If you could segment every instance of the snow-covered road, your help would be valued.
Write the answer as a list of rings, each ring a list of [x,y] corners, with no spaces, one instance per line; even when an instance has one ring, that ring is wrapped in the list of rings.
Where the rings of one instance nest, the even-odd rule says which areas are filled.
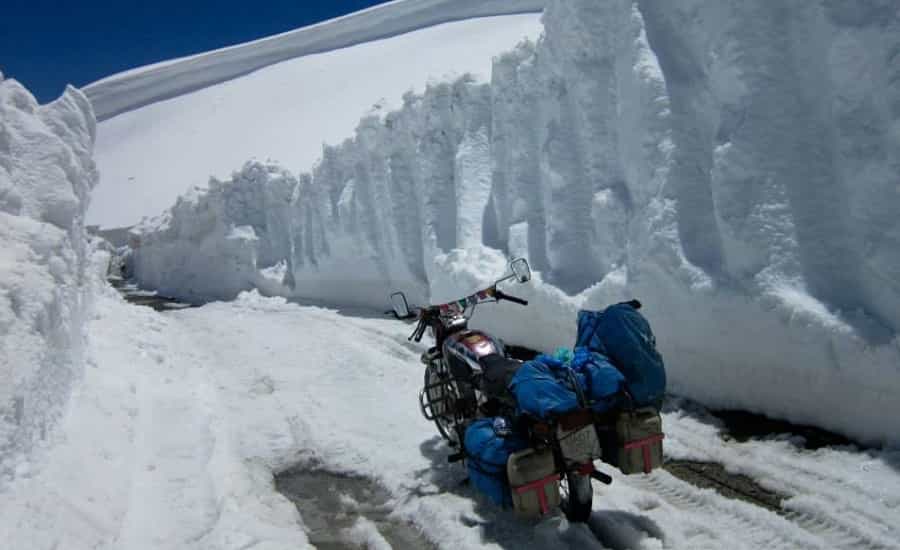
[[[900,548],[900,454],[832,447],[808,452],[782,438],[742,443],[723,441],[715,424],[679,409],[665,416],[669,457],[715,461],[755,479],[768,488],[789,496],[780,514],[685,483],[664,471],[628,478],[614,474],[614,485],[597,489],[593,519],[588,526],[572,526],[557,517],[535,525],[492,507],[458,482],[465,477],[460,467],[445,463],[446,449],[417,410],[416,397],[421,383],[420,346],[407,343],[408,325],[369,313],[318,308],[244,294],[236,302],[163,313],[132,306],[110,293],[98,299],[98,317],[91,326],[93,364],[73,400],[61,432],[70,436],[46,449],[44,466],[17,480],[0,504],[0,538],[13,542],[9,548],[297,548],[307,544],[302,518],[289,500],[274,490],[273,474],[297,465],[368,478],[388,491],[392,521],[411,523],[441,548],[505,547],[510,548]],[[89,495],[86,501],[73,502],[67,495]]]

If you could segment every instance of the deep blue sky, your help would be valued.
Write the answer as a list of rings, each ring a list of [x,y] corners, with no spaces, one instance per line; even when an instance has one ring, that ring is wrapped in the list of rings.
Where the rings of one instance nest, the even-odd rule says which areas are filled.
[[[126,69],[235,44],[289,30],[379,4],[386,0],[153,0],[0,0],[0,69],[5,77],[18,79],[43,103],[59,97],[67,82],[81,86]]]

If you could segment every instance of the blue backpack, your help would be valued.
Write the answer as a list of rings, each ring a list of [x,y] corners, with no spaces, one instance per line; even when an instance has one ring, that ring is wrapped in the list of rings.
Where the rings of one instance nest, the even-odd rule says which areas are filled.
[[[652,406],[659,407],[665,392],[666,384],[666,377],[663,359],[656,349],[656,342],[648,321],[637,310],[642,306],[637,300],[611,306],[602,311],[581,310],[578,314],[578,326],[576,346],[588,348],[609,358],[615,367],[624,374],[628,391],[637,407]]]
[[[528,448],[528,443],[525,438],[513,432],[504,418],[484,418],[474,421],[466,430],[464,441],[469,478],[475,487],[490,498],[497,506],[512,507],[512,499],[507,476],[507,461],[512,453]],[[501,428],[495,430],[495,422]]]

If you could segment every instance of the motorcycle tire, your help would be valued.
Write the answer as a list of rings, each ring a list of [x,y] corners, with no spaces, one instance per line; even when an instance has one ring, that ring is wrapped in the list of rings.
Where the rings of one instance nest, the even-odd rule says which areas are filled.
[[[569,470],[565,475],[565,481],[568,492],[566,498],[562,504],[562,508],[568,521],[572,523],[583,523],[587,522],[591,515],[592,510],[593,490],[590,476],[586,476]]]
[[[446,382],[428,391],[428,400],[436,404],[431,408],[434,414],[434,421],[440,435],[454,447],[460,445],[460,439],[455,428],[455,418],[449,401],[440,401],[450,396],[455,397],[455,388],[448,379],[450,375],[432,363],[425,368],[424,383],[427,388],[439,382]]]

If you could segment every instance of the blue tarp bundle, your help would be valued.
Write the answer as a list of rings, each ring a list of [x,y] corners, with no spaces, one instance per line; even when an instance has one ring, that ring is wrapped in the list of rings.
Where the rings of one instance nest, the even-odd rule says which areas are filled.
[[[573,353],[562,349],[554,356],[542,355],[526,363],[518,370],[510,383],[509,389],[515,397],[520,411],[541,419],[546,419],[579,409],[579,393],[584,397],[587,405],[597,412],[605,412],[616,405],[618,395],[625,380],[622,374],[601,355],[584,348],[576,348]]]
[[[578,331],[576,341],[576,346],[584,347],[608,357],[616,367],[624,374],[628,390],[636,406],[658,405],[665,393],[666,381],[665,367],[662,358],[656,349],[655,338],[648,322],[636,309],[641,305],[637,302],[627,302],[611,306],[602,311],[581,310],[578,314]]]
[[[512,499],[506,473],[507,462],[510,455],[528,447],[527,439],[508,430],[495,430],[495,423],[502,426],[508,425],[504,418],[485,418],[474,421],[466,430],[464,444],[467,457],[467,467],[470,480],[477,489],[486,495],[498,506],[512,507]]]

